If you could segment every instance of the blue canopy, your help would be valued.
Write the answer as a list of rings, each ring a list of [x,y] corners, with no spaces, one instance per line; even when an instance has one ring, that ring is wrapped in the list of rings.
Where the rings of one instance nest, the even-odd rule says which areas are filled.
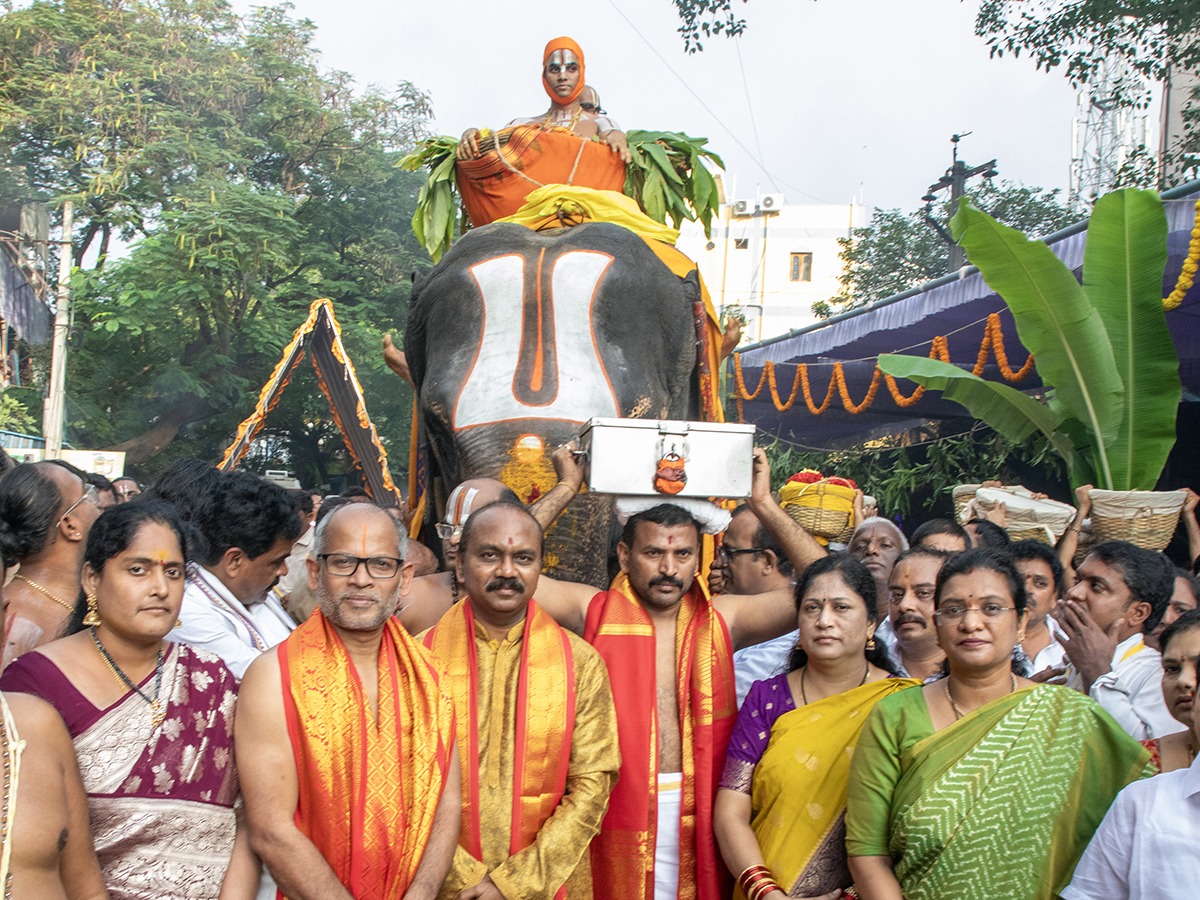
[[[976,267],[966,268],[865,307],[739,350],[744,385],[752,393],[760,382],[766,361],[774,363],[779,400],[787,402],[800,363],[806,363],[813,402],[822,403],[836,363],[842,364],[850,401],[860,403],[868,392],[879,354],[902,352],[925,357],[935,337],[946,336],[952,362],[970,369],[975,363],[990,314],[999,314],[1008,358],[1013,369],[1020,368],[1029,354],[1017,338],[1015,325],[1002,299],[988,287]],[[766,383],[756,399],[742,403],[743,420],[798,446],[821,450],[838,449],[905,431],[932,420],[959,420],[964,429],[974,422],[960,405],[941,399],[940,392],[929,392],[908,409],[899,407],[882,383],[871,406],[856,415],[846,412],[837,393],[824,413],[812,415],[801,392],[787,411],[778,410]],[[1185,403],[1200,401],[1200,286],[1194,285],[1178,308],[1167,313],[1167,321],[1179,356]],[[1168,224],[1168,259],[1164,280],[1164,297],[1172,291],[1188,250],[1200,189],[1200,180],[1163,193]],[[1080,222],[1044,239],[1054,253],[1078,274],[1082,268],[1087,222]],[[1041,386],[1035,371],[1012,386],[1028,391]],[[992,356],[982,375],[989,380],[1004,380]],[[737,396],[732,359],[728,365],[730,396]],[[916,386],[900,380],[899,388],[907,396]]]

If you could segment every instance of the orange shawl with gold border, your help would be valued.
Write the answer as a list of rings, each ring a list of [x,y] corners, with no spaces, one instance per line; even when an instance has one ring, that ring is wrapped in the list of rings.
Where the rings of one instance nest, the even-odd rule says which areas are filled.
[[[568,636],[533,600],[528,601],[522,642],[516,716],[510,856],[531,845],[545,821],[554,813],[563,798],[569,766],[576,705],[574,662]],[[454,606],[424,638],[442,668],[443,684],[466,723],[457,734],[463,774],[463,816],[459,844],[481,862],[483,854],[480,834],[478,686],[474,618],[470,600]],[[559,887],[556,897],[566,897],[565,887]],[[492,715],[502,715],[504,710],[492,710]]]
[[[317,609],[277,650],[285,698],[285,713],[300,782],[295,824],[318,848],[340,881],[355,897],[400,898],[405,894],[424,854],[448,774],[454,738],[454,707],[441,691],[428,653],[391,618],[385,624],[379,654],[378,716],[374,720],[361,682],[337,632]]]
[[[653,898],[657,789],[658,732],[654,625],[635,597],[627,576],[621,574],[607,592],[598,593],[589,606],[584,636],[598,651],[607,665],[618,716],[621,770],[602,828],[592,846],[593,879],[596,896],[640,900]],[[697,581],[680,602],[676,634],[677,687],[683,767],[678,897],[682,900],[713,900],[729,896],[732,884],[716,848],[712,820],[713,804],[728,741],[737,714],[731,641],[725,624]]]

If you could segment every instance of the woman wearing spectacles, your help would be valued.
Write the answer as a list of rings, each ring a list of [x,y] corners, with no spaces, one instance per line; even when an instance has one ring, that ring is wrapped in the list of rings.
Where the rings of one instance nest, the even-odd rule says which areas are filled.
[[[836,898],[849,883],[843,838],[850,756],[867,714],[880,699],[920,682],[892,677],[885,649],[875,641],[876,604],[874,576],[860,561],[847,555],[824,557],[808,567],[796,589],[799,635],[787,673],[754,683],[746,697],[730,740],[713,816],[718,843],[729,870],[740,874],[738,900],[781,900],[783,896]]]
[[[122,900],[159,900],[163,898],[253,898],[259,881],[258,866],[239,828],[233,806],[239,790],[231,746],[238,681],[219,658],[164,638],[176,623],[183,596],[186,538],[172,506],[157,500],[113,506],[96,520],[88,537],[83,573],[88,610],[83,630],[20,657],[0,678],[1,689],[38,695],[58,709],[73,740],[87,794],[93,839],[110,896]]]
[[[1009,556],[984,548],[953,556],[940,570],[935,593],[937,640],[947,655],[948,677],[880,701],[866,723],[851,768],[846,844],[855,884],[863,899],[918,900],[925,898],[1050,898],[1058,895],[1115,795],[1124,785],[1152,773],[1146,750],[1126,735],[1090,698],[1065,687],[1035,684],[1012,673],[1012,650],[1023,637],[1028,614],[1024,582]]]

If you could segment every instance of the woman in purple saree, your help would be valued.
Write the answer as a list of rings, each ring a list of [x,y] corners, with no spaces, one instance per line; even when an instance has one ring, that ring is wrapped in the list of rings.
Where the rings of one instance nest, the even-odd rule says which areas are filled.
[[[173,509],[165,503],[149,501],[113,507],[97,520],[89,536],[82,581],[88,594],[88,628],[22,656],[10,665],[0,680],[3,690],[36,694],[56,706],[73,739],[88,797],[93,839],[110,894],[115,900],[252,899],[258,883],[257,864],[238,825],[233,805],[239,793],[231,746],[238,681],[216,656],[162,639],[177,619],[183,588],[185,539]]]

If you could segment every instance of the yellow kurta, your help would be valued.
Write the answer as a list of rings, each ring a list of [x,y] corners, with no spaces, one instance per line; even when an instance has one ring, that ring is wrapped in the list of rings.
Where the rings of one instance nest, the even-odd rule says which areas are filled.
[[[560,805],[539,831],[535,842],[513,856],[509,855],[513,797],[517,697],[524,623],[516,624],[501,641],[489,638],[483,626],[476,622],[475,637],[477,659],[480,834],[484,860],[477,860],[460,845],[456,847],[452,866],[438,897],[449,900],[488,877],[508,900],[552,900],[558,888],[566,882],[570,899],[592,896],[588,848],[601,823],[620,765],[615,710],[605,667],[596,651],[573,634],[568,634],[574,661],[576,685],[576,719],[565,790]]]

